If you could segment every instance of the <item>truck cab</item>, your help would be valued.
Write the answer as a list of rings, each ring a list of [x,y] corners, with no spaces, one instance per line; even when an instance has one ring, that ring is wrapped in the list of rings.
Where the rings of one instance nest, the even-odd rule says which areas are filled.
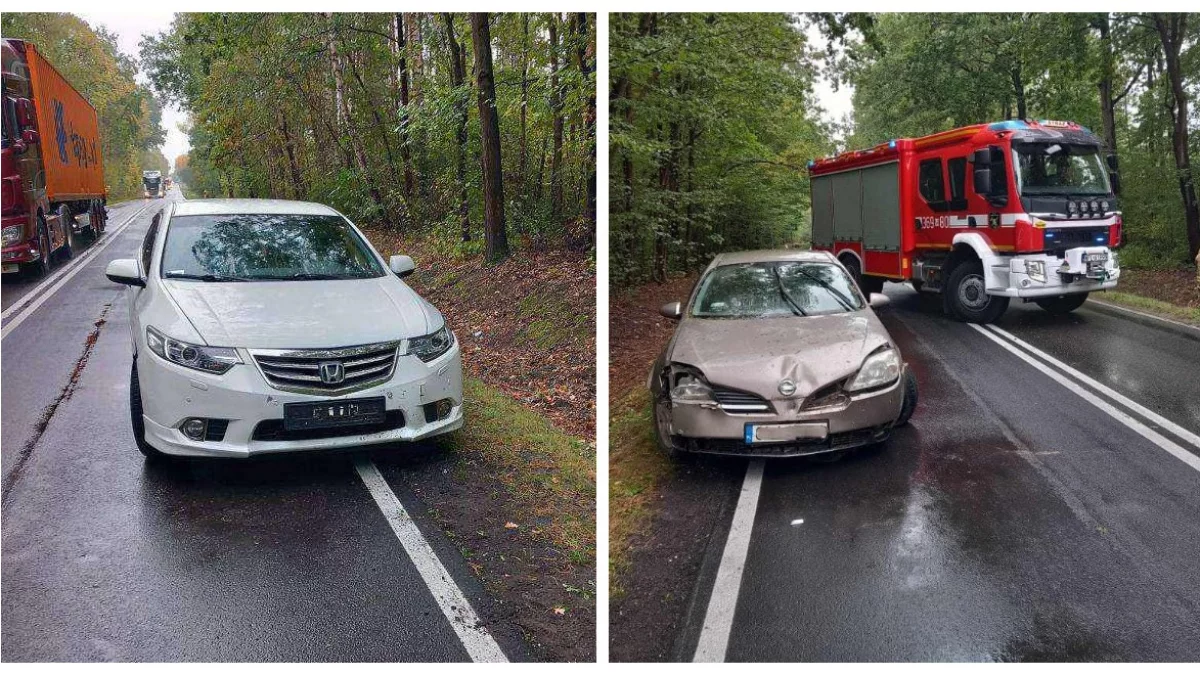
[[[1122,218],[1099,137],[1072,122],[1014,120],[966,127],[916,139],[897,139],[868,150],[812,162],[814,247],[831,251],[852,268],[856,267],[865,291],[879,290],[885,280],[908,281],[919,291],[942,292],[945,310],[964,321],[986,323],[999,318],[1013,297],[1035,302],[1051,313],[1069,312],[1082,304],[1090,292],[1114,288],[1121,274],[1115,250],[1121,243]]]

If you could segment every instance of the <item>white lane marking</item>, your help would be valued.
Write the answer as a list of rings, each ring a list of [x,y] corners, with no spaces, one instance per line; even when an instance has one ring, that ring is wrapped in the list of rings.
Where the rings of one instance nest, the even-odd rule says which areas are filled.
[[[1095,395],[1061,374],[993,334],[974,324],[967,324],[973,329],[1079,396],[1194,469],[1200,472],[1200,458],[1190,453],[1182,447],[1158,433],[1138,420]]]
[[[356,459],[355,468],[439,606],[471,658],[475,662],[507,663],[506,656],[481,622],[469,602],[440,561],[374,463],[367,459]]]
[[[74,259],[29,291],[19,300],[7,309],[0,313],[0,320],[7,319],[14,313],[33,301],[42,290],[57,281],[63,275],[87,259],[87,251],[83,255]],[[106,231],[106,234],[115,236],[126,225],[133,220],[131,219],[122,223],[111,233]]]
[[[1150,410],[1080,371],[1057,359],[1029,343],[1002,329],[989,325],[988,328],[1050,364],[1055,366],[1097,391],[1105,395],[1158,426],[1167,430],[1196,447],[1200,451],[1200,436]]]
[[[1089,298],[1088,302],[1108,308],[1114,309],[1182,327],[1200,334],[1200,327],[1148,313],[1108,302],[1101,301]]]
[[[743,484],[706,612],[693,662],[724,662],[727,650],[760,493],[764,469],[764,461],[760,459],[749,463]]]
[[[106,233],[106,240],[99,245],[92,248],[85,254],[77,259],[80,263],[68,268],[67,272],[51,287],[30,303],[21,303],[22,310],[8,323],[0,330],[0,340],[7,336],[85,267],[87,262],[98,255],[119,237],[121,233],[149,207],[149,205],[133,215],[110,234]]]

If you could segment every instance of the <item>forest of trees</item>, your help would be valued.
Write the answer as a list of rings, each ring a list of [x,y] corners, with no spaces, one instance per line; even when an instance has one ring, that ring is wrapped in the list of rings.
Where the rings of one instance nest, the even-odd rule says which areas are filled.
[[[118,50],[116,37],[101,28],[94,29],[78,17],[68,14],[6,12],[0,19],[0,31],[5,37],[23,39],[34,43],[39,50],[98,111],[101,131],[101,148],[110,202],[141,197],[142,190],[141,173],[144,169],[166,170],[167,161],[159,149],[166,136],[161,123],[161,108],[150,90],[136,82],[137,64]]]
[[[181,178],[191,196],[278,197],[326,202],[356,220],[414,231],[435,231],[468,252],[484,250],[491,261],[504,257],[513,238],[532,246],[563,245],[581,251],[595,246],[595,16],[590,14],[518,14],[178,14],[169,31],[142,42],[142,61],[158,93],[190,112],[190,149]]]
[[[795,237],[808,203],[805,161],[832,150],[831,132],[820,123],[811,89],[816,74],[803,37],[789,16],[781,14],[646,14],[610,14],[610,267],[612,284],[625,285],[699,267],[720,250],[774,246]]]
[[[1128,245],[1121,256],[1123,266],[1172,267],[1192,261],[1200,247],[1200,224],[1191,159],[1200,149],[1200,114],[1193,103],[1200,88],[1200,16],[1176,14],[1095,14],[984,14],[614,15],[611,20],[610,122],[612,137],[609,171],[614,284],[626,285],[694,269],[720,250],[775,246],[805,238],[809,225],[806,160],[833,152],[867,147],[892,138],[918,136],[963,125],[1009,118],[1069,119],[1095,130],[1118,156]],[[852,118],[825,125],[810,89],[820,70],[836,84],[854,86]],[[820,41],[808,45],[805,27],[819,28]]]

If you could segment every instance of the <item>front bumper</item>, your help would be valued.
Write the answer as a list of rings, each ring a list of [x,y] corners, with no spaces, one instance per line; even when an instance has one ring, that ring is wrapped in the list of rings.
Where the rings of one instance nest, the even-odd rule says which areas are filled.
[[[20,264],[34,261],[39,258],[39,252],[35,247],[36,240],[23,240],[11,245],[4,246],[0,255],[0,259],[6,265]],[[24,236],[28,231],[29,215],[19,214],[11,216],[5,216],[0,222],[0,228],[8,228],[14,226],[22,226]],[[5,268],[5,272],[15,272],[17,269]]]
[[[428,364],[411,355],[398,356],[392,378],[372,387],[338,396],[323,396],[284,392],[270,386],[244,350],[240,350],[244,363],[219,376],[192,370],[166,361],[145,349],[136,361],[143,404],[146,442],[163,453],[181,456],[243,458],[266,454],[314,450],[345,449],[374,445],[416,441],[460,429],[463,423],[462,365],[459,345],[457,340],[450,351]],[[401,426],[364,433],[351,429],[351,435],[290,440],[266,440],[272,434],[260,432],[255,439],[255,427],[282,424],[285,403],[355,399],[383,396],[390,419],[403,415]],[[221,440],[190,440],[179,428],[183,421],[193,417],[230,420]],[[453,403],[450,413],[442,419],[426,420],[424,405],[448,398]]]
[[[677,451],[750,457],[793,457],[845,450],[886,441],[890,435],[893,424],[901,413],[907,367],[897,382],[885,389],[852,396],[846,405],[835,408],[801,410],[802,399],[779,399],[771,401],[775,412],[746,414],[727,412],[715,404],[671,403],[670,441]],[[746,443],[748,425],[790,424],[799,422],[824,423],[828,429],[824,438],[765,443]]]
[[[1111,251],[1106,246],[1070,249],[1062,259],[1052,254],[1027,254],[1003,259],[1003,264],[995,265],[989,270],[987,291],[989,295],[1024,298],[1036,298],[1106,290],[1116,287],[1121,272]],[[1109,257],[1100,270],[1102,274],[1096,278],[1088,277],[1089,269],[1080,259],[1084,253],[1106,252]],[[1027,262],[1040,263],[1045,273],[1041,276],[1029,274]]]

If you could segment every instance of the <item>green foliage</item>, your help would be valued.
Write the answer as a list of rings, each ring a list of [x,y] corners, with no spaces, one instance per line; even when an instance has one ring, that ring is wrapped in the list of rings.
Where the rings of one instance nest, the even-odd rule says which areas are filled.
[[[470,30],[465,14],[451,17],[455,41],[465,49],[466,83],[455,87],[446,14],[214,14],[178,14],[169,31],[143,41],[142,58],[156,90],[191,113],[188,189],[197,195],[293,198],[327,203],[359,221],[412,230],[437,231],[464,256],[477,252],[483,217],[479,135]],[[594,131],[587,131],[588,97],[594,95],[594,14],[588,17],[585,34],[579,34],[576,14],[499,14],[490,18],[497,103],[500,121],[506,219],[517,240],[560,241],[566,224],[585,216],[587,178],[594,173]],[[551,50],[548,27],[554,21],[561,37],[558,79],[564,97],[561,178],[565,196],[558,219],[550,218],[554,112],[550,106]],[[458,121],[462,108],[469,114],[465,152],[465,184],[472,241],[461,242]],[[590,74],[584,78],[573,55],[583,46]],[[405,34],[396,37],[396,17],[401,16]],[[403,79],[407,79],[408,103],[402,101]]]
[[[818,121],[811,91],[815,70],[802,33],[791,17],[783,14],[620,14],[611,16],[610,213],[611,271],[613,284],[623,286],[703,266],[717,251],[777,246],[806,237],[808,196],[805,161],[830,150],[829,131]]]
[[[161,125],[161,108],[150,90],[136,82],[137,64],[119,51],[115,37],[103,29],[94,29],[78,17],[68,14],[36,13],[4,13],[0,20],[0,29],[5,37],[23,39],[35,44],[39,51],[97,110],[100,123],[101,147],[110,202],[139,197],[142,191],[141,171],[166,168],[166,160],[157,149],[165,139],[165,131]]]

